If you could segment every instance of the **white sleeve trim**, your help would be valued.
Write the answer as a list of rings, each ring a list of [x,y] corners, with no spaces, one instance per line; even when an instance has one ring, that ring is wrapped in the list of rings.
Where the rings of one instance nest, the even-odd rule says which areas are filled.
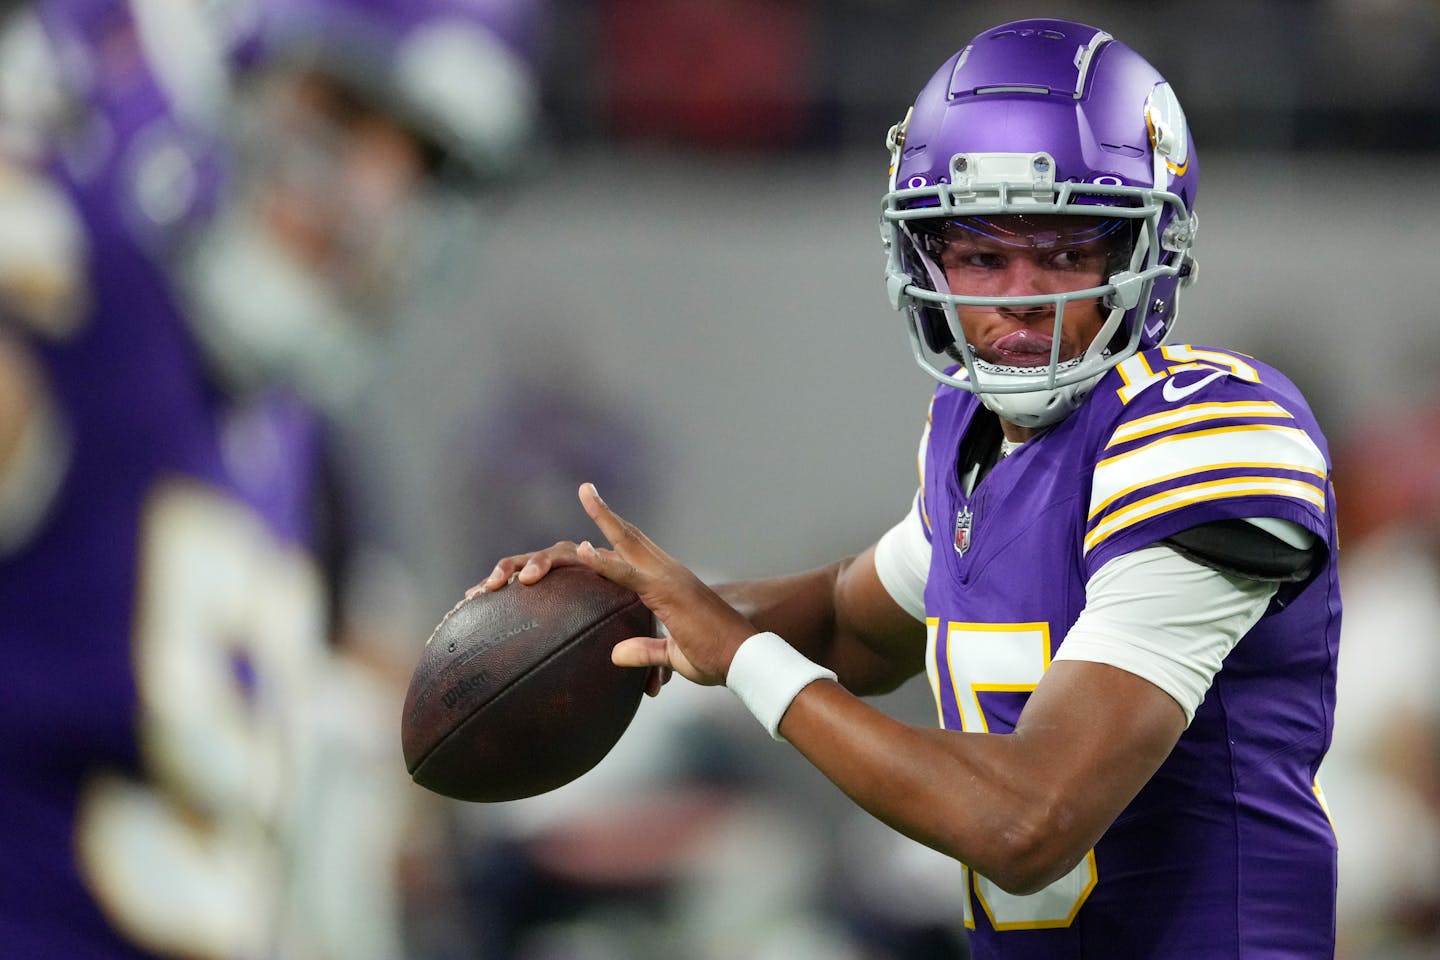
[[[926,537],[917,494],[907,515],[880,538],[875,548],[875,565],[880,581],[898,605],[918,621],[925,622],[924,594],[931,560],[931,543]]]
[[[1183,708],[1188,726],[1226,656],[1262,616],[1279,585],[1230,576],[1186,558],[1167,546],[1154,545],[1114,558],[1098,570],[1087,585],[1086,606],[1060,646],[1053,659],[1105,663],[1142,677],[1164,690]]]

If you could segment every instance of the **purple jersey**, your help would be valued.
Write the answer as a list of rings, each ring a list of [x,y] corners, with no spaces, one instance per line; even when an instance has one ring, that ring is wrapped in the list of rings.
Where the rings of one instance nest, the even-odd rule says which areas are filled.
[[[100,3],[68,26],[87,32],[108,57],[97,60],[95,120],[108,136],[56,167],[91,240],[89,316],[72,337],[36,347],[49,390],[72,443],[64,480],[41,529],[0,563],[0,849],[0,954],[16,958],[257,957],[269,954],[284,887],[278,846],[293,830],[298,723],[283,707],[304,692],[323,651],[323,592],[307,551],[317,428],[309,412],[281,396],[237,410],[208,384],[200,357],[151,254],[163,237],[137,222],[148,150],[165,150],[177,128],[144,69],[124,4]]]
[[[1231,652],[1170,757],[1074,871],[1035,895],[1013,896],[972,873],[965,918],[976,958],[1325,958],[1333,957],[1337,844],[1315,780],[1332,728],[1340,605],[1335,565],[1334,503],[1324,439],[1300,393],[1281,373],[1248,357],[1175,345],[1138,354],[1107,374],[1077,411],[997,464],[968,497],[957,479],[957,450],[981,405],[973,394],[942,385],[932,402],[922,506],[933,550],[925,597],[929,641],[927,672],[945,728],[1007,733],[1085,604],[1087,581],[1106,561],[1202,523],[1235,518],[1281,518],[1309,530],[1328,546],[1326,564],[1304,584],[1283,585],[1264,615]]]

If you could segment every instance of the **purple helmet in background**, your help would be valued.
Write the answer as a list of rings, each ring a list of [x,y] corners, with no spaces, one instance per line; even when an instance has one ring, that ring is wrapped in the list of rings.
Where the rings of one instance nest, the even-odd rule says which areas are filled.
[[[518,171],[539,115],[534,62],[542,0],[218,0],[212,7],[234,80],[222,117],[231,169],[218,215],[193,234],[174,262],[192,326],[222,384],[240,394],[277,382],[288,383],[321,408],[344,417],[380,365],[391,332],[408,318],[455,262],[471,255],[465,240],[478,225],[484,188]]]
[[[312,69],[342,83],[362,101],[385,108],[430,142],[440,157],[467,173],[490,176],[515,167],[520,149],[529,141],[539,105],[534,62],[539,41],[542,5],[538,0],[235,0],[225,12],[232,37],[233,59],[240,72],[277,65],[293,69]]]
[[[1194,206],[1198,177],[1194,145],[1183,112],[1169,85],[1143,57],[1102,30],[1070,21],[1037,19],[1013,22],[983,32],[943,65],[922,90],[905,119],[890,130],[890,188],[884,198],[882,229],[888,253],[886,284],[893,306],[906,310],[916,362],[939,381],[976,393],[995,413],[1021,426],[1040,427],[1059,421],[1077,406],[1104,372],[1135,353],[1164,341],[1174,327],[1179,290],[1193,279]],[[942,270],[918,238],[927,226],[973,216],[1012,214],[1102,216],[1124,222],[1132,232],[1122,261],[1109,263],[1102,285],[1077,291],[1020,297],[965,296],[951,293]],[[1055,343],[1048,365],[1025,368],[995,366],[979,359],[961,332],[958,306],[1001,307],[1054,305]],[[1104,327],[1081,357],[1059,358],[1060,324],[1066,304],[1089,299],[1108,307]],[[947,375],[930,358],[943,351],[960,360],[964,368]]]

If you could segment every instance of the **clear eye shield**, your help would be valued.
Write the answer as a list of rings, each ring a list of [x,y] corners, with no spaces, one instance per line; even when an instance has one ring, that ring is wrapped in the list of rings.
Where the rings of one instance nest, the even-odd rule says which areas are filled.
[[[1113,217],[1057,215],[1008,214],[985,216],[966,216],[915,222],[913,226],[916,233],[931,236],[946,242],[972,240],[991,241],[1004,247],[1042,251],[1052,250],[1061,247],[1079,247],[1106,242],[1110,247],[1124,238],[1129,246],[1125,220]]]
[[[1134,245],[1134,224],[1115,217],[1054,215],[1042,216],[1012,214],[911,221],[908,226],[911,236],[939,292],[994,296],[1005,286],[1013,264],[1030,263],[1029,282],[1010,293],[1032,288],[1035,293],[1067,292],[1100,286],[1111,274],[1129,267]]]

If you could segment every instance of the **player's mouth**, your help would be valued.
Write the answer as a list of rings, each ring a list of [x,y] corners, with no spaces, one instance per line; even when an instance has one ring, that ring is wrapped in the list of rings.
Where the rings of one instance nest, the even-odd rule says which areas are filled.
[[[1049,363],[1053,344],[1052,337],[1035,329],[1026,327],[1009,333],[997,339],[991,346],[987,360],[1005,366],[1026,367],[1045,365]]]

